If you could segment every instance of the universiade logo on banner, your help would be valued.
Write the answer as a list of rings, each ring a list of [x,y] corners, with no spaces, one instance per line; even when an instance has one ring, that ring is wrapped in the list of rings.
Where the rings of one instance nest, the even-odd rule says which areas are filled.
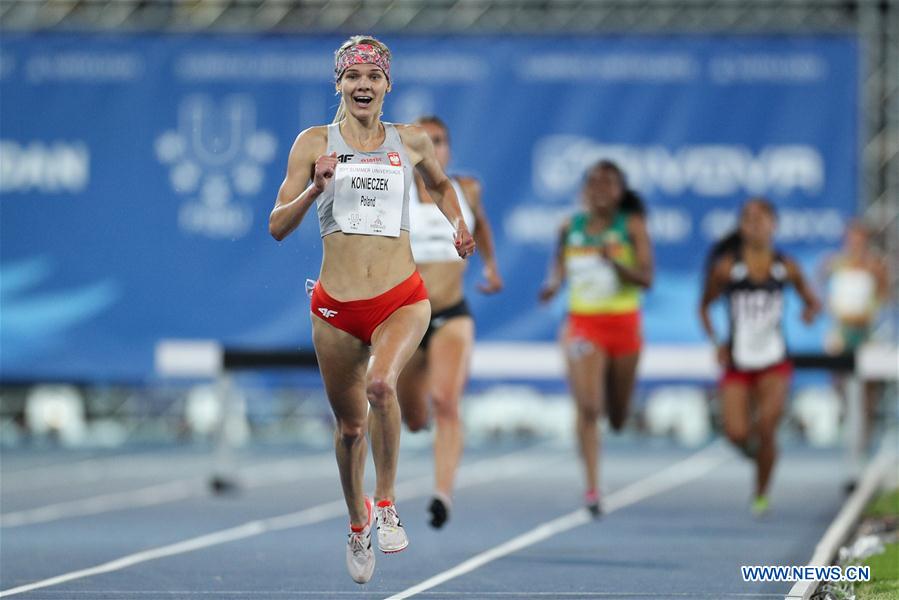
[[[257,128],[255,103],[249,96],[229,96],[217,104],[207,95],[194,95],[184,98],[178,109],[177,129],[165,131],[156,139],[155,149],[158,160],[169,167],[169,181],[174,191],[187,200],[179,206],[177,217],[179,226],[183,232],[209,237],[234,239],[245,236],[252,226],[251,200],[261,191],[265,178],[264,167],[274,159],[278,143],[271,132]]]

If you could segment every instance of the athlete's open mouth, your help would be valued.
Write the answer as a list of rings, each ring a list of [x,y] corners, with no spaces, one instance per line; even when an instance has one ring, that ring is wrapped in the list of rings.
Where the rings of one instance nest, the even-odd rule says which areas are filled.
[[[353,98],[356,103],[364,106],[368,106],[372,102],[373,98],[369,96],[354,96]]]

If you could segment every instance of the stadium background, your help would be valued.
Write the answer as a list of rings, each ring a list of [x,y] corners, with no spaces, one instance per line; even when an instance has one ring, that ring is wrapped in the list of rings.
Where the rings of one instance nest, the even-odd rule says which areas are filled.
[[[645,296],[645,332],[649,346],[691,350],[704,348],[696,313],[700,272],[707,247],[731,227],[740,202],[753,195],[769,196],[780,209],[779,247],[797,257],[812,278],[825,255],[838,247],[845,224],[858,214],[881,228],[877,236],[890,256],[896,257],[897,73],[895,14],[882,2],[790,2],[672,1],[654,2],[233,2],[3,2],[0,71],[0,181],[2,224],[0,243],[0,375],[6,431],[19,433],[25,399],[34,382],[76,383],[95,414],[179,412],[189,387],[158,376],[153,352],[161,339],[212,339],[234,347],[311,349],[304,281],[317,275],[321,250],[314,218],[281,245],[270,240],[265,225],[292,140],[305,126],[329,121],[335,108],[330,54],[348,32],[371,31],[394,48],[394,90],[386,103],[386,120],[405,121],[434,112],[450,124],[454,155],[451,171],[480,177],[507,289],[495,298],[470,294],[481,343],[512,343],[523,349],[554,340],[565,299],[543,308],[535,301],[559,221],[574,209],[584,167],[602,156],[619,160],[648,206],[657,262],[656,286]],[[825,317],[810,329],[799,324],[795,298],[788,308],[787,334],[793,350],[820,354],[829,322]],[[880,322],[879,338],[896,339],[896,308]],[[264,388],[281,379],[258,373],[253,381]],[[468,273],[469,285],[480,276],[477,264]],[[298,377],[314,388],[316,377]]]
[[[310,597],[556,597],[810,597],[817,582],[744,582],[739,565],[831,564],[878,485],[896,486],[896,378],[899,163],[899,9],[895,0],[311,0],[0,0],[0,594],[35,598]],[[270,239],[265,224],[296,132],[333,115],[332,51],[351,33],[381,36],[395,51],[394,84],[384,117],[401,122],[432,111],[449,122],[455,155],[450,171],[481,177],[507,290],[495,298],[469,294],[479,326],[474,375],[463,403],[466,442],[451,526],[435,533],[422,519],[433,484],[431,431],[403,435],[397,495],[415,549],[378,563],[375,579],[362,590],[346,577],[343,554],[346,513],[334,467],[332,418],[311,359],[305,280],[317,274],[321,248],[314,217],[280,245]],[[875,326],[873,350],[846,384],[847,402],[833,383],[853,365],[848,355],[827,363],[822,354],[828,318],[807,329],[798,323],[796,297],[787,304],[789,345],[805,357],[784,422],[769,519],[749,515],[752,465],[719,438],[712,352],[700,337],[695,307],[707,247],[731,226],[740,202],[756,193],[770,197],[781,211],[779,246],[796,257],[825,296],[815,271],[853,217],[863,218],[891,264],[893,299]],[[579,464],[572,446],[572,413],[555,338],[565,301],[542,307],[535,302],[559,220],[574,209],[584,167],[601,156],[619,160],[648,206],[657,262],[656,286],[645,297],[647,347],[629,428],[604,439],[603,483],[607,516],[594,525],[581,506]],[[880,451],[870,463],[860,434],[863,377],[887,378],[877,416]],[[467,284],[479,277],[476,257]],[[271,369],[275,361],[304,368]]]

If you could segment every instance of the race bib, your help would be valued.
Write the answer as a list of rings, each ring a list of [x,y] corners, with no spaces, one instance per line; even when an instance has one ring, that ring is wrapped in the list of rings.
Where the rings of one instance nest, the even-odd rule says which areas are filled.
[[[402,167],[387,165],[355,164],[339,163],[336,168],[334,186],[333,217],[344,233],[396,237],[400,236],[404,194],[404,176]]]
[[[780,327],[783,310],[783,297],[781,293],[774,293],[761,290],[738,290],[732,294],[730,307],[733,324],[732,357],[738,369],[751,370],[767,367],[784,359],[786,352],[785,342]]]
[[[597,253],[586,253],[581,255],[569,256],[566,261],[572,295],[581,301],[589,303],[603,301],[619,292],[619,280],[614,267]]]
[[[735,328],[732,352],[734,362],[737,367],[746,370],[760,369],[782,361],[786,354],[786,347],[782,336],[776,324],[757,323],[744,323]]]

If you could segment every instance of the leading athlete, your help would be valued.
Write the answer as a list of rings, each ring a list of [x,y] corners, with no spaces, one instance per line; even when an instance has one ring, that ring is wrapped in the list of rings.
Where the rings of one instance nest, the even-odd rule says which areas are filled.
[[[431,314],[426,289],[414,265],[409,238],[409,195],[415,170],[422,176],[429,194],[453,228],[456,253],[463,259],[474,253],[475,243],[463,220],[455,190],[436,157],[429,136],[419,127],[381,122],[382,106],[391,88],[389,48],[373,37],[353,36],[337,50],[335,60],[336,89],[341,99],[333,124],[308,128],[297,137],[289,154],[287,172],[270,217],[269,228],[274,239],[282,240],[300,224],[309,209],[316,203],[324,251],[320,275],[311,295],[313,341],[325,389],[336,420],[335,445],[339,472],[350,520],[346,559],[351,578],[358,583],[370,581],[376,561],[371,546],[371,528],[377,518],[378,547],[385,553],[401,552],[409,543],[395,506],[395,484],[401,424],[396,391],[397,377],[422,340]],[[377,476],[374,500],[364,495],[363,480],[369,423],[372,449]]]

